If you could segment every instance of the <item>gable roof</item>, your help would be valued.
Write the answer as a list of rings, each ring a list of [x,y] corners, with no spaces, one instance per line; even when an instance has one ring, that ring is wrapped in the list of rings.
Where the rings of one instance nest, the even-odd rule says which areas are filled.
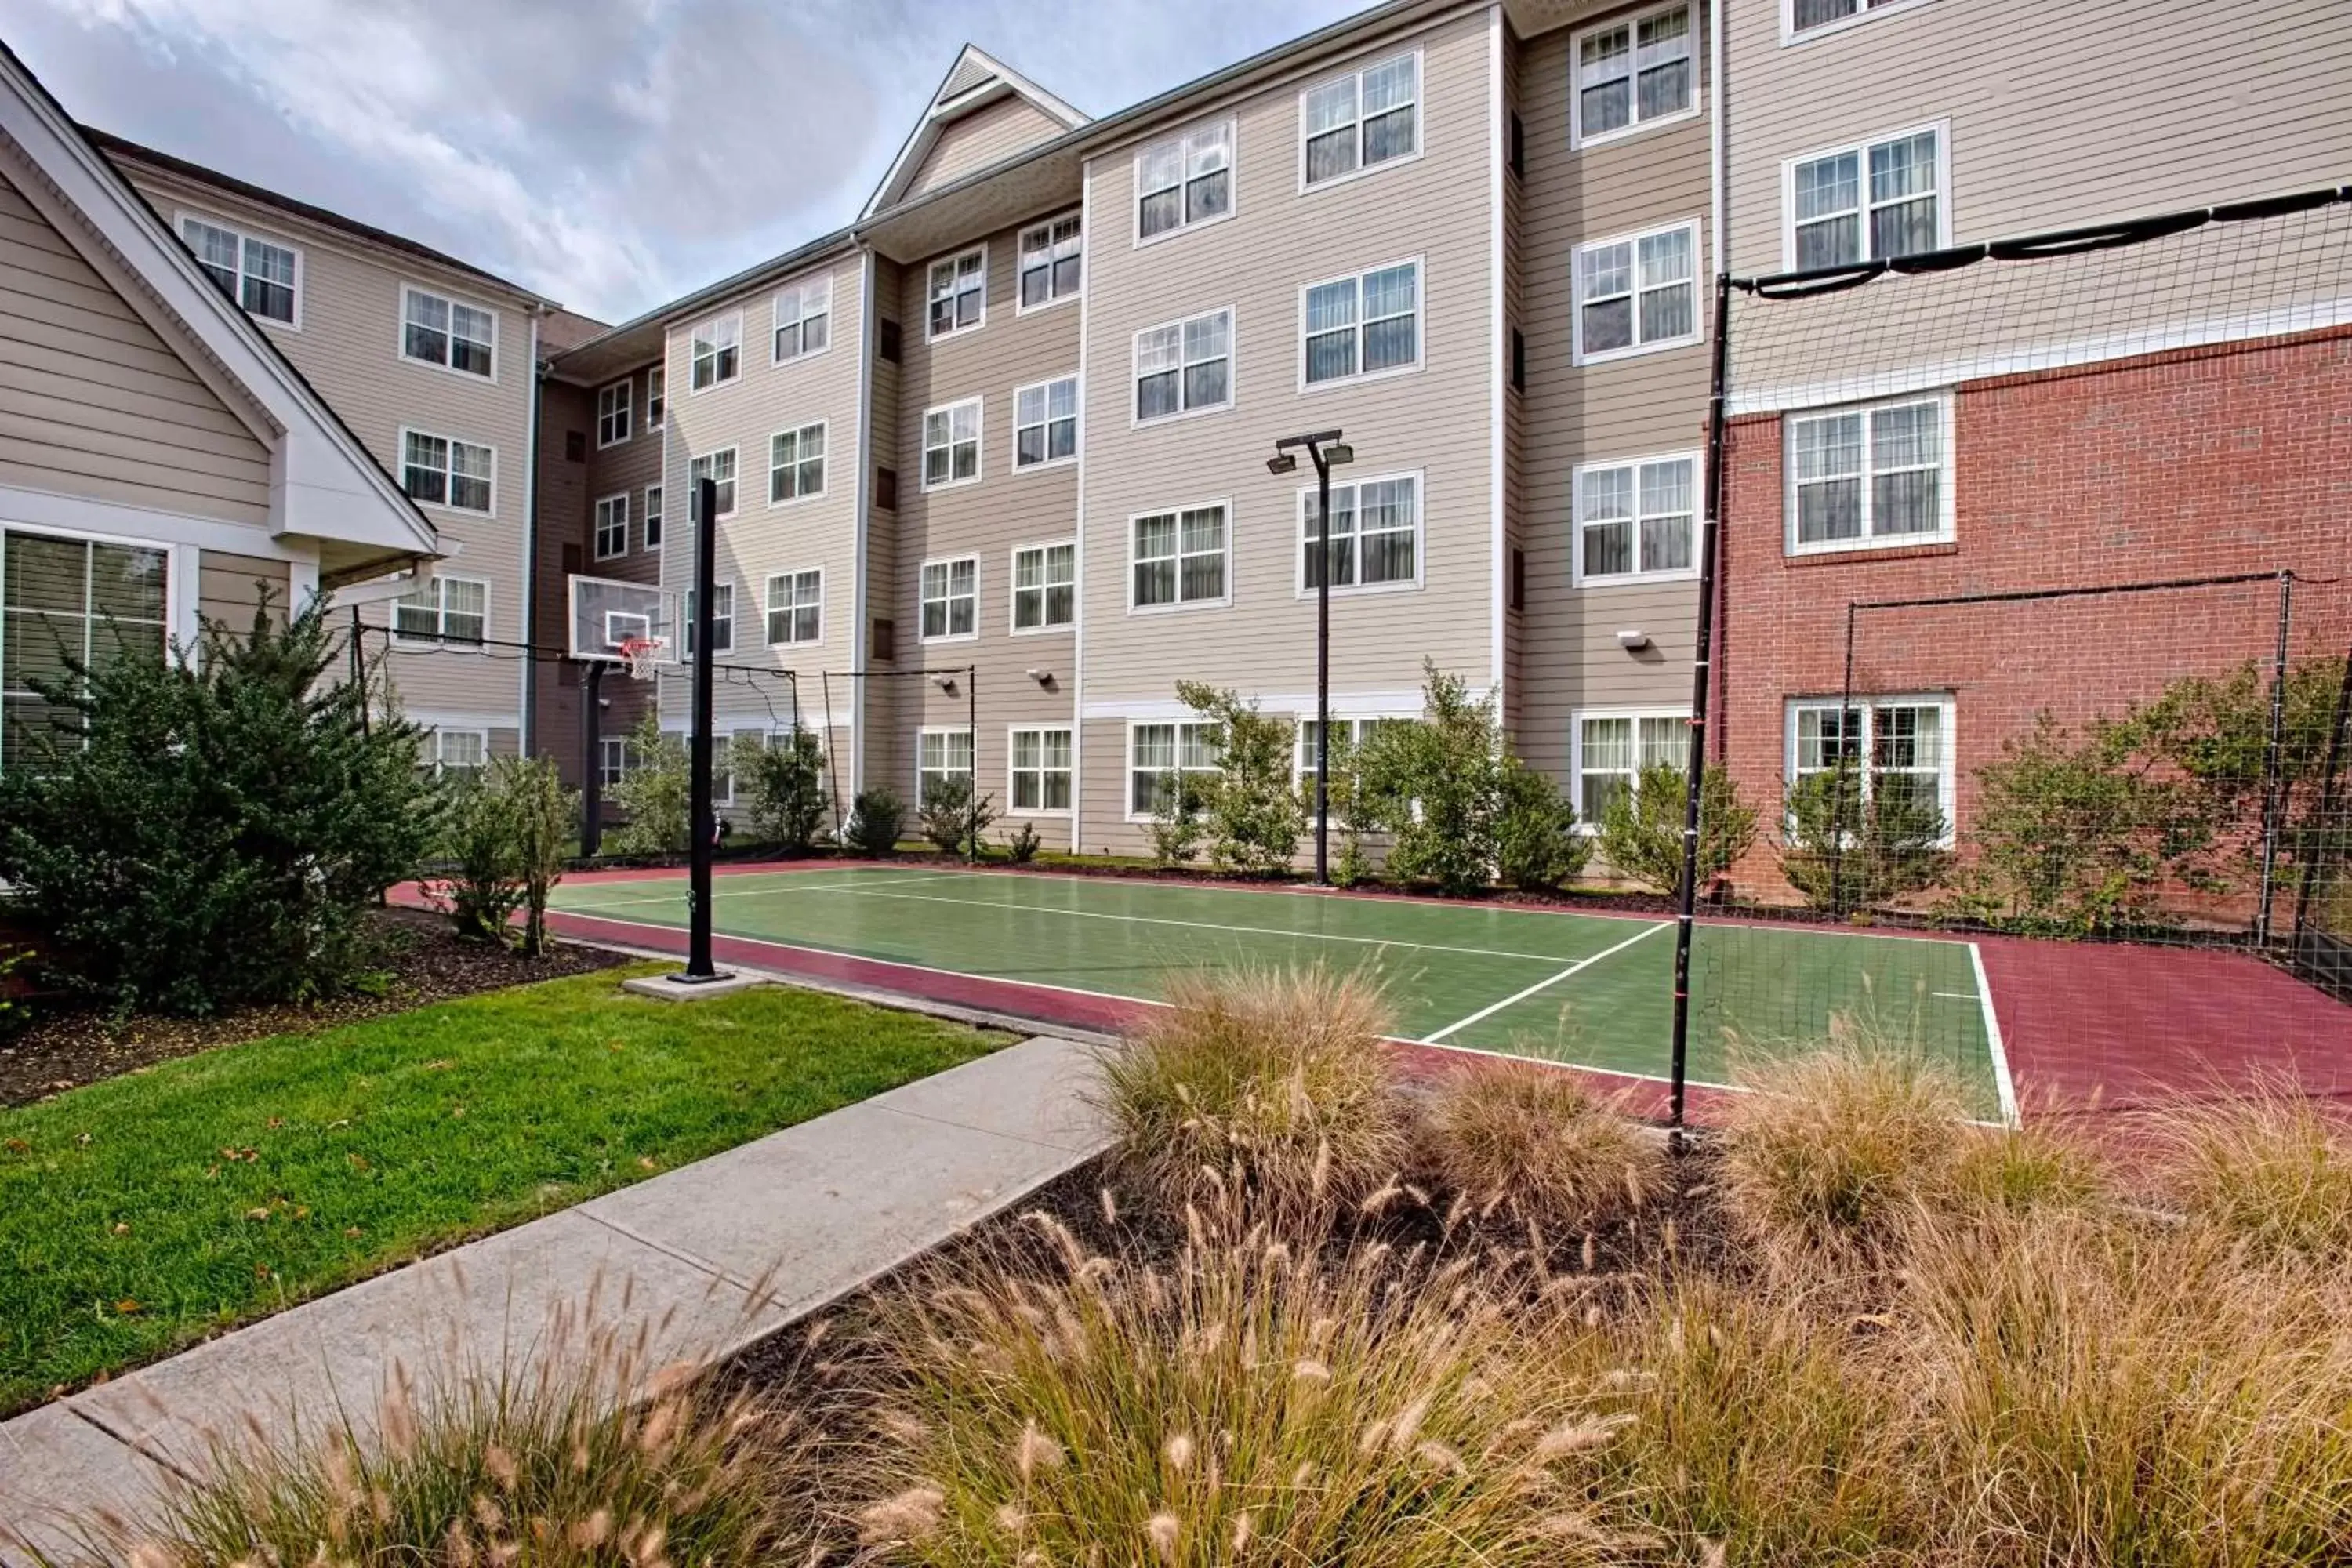
[[[284,354],[204,272],[170,227],[87,137],[5,41],[0,41],[0,128],[49,184],[46,197],[63,202],[82,223],[59,227],[69,242],[104,249],[142,285],[124,300],[167,340],[192,350],[191,366],[221,374],[244,395],[228,405],[272,451],[272,529],[354,548],[323,578],[374,575],[407,562],[446,553],[432,524]]]
[[[1022,98],[1067,132],[1089,123],[1089,117],[976,47],[966,43],[881,183],[860,213],[863,220],[904,198],[929,153],[950,124],[982,108],[1009,97]]]

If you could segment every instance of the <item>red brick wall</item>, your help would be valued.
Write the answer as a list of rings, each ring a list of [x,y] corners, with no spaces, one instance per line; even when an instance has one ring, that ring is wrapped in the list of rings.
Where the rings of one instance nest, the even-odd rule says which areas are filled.
[[[1783,787],[1785,700],[1841,690],[1848,603],[2291,571],[2306,579],[2352,576],[2352,333],[2336,332],[2155,355],[2084,369],[1966,383],[1954,393],[1955,542],[1798,558],[1783,552],[1782,431],[1778,416],[1738,421],[1727,431],[1719,702],[1714,745],[1752,802],[1775,802]],[[2278,587],[2269,582],[2225,587],[1952,608],[1865,611],[1856,616],[1855,691],[1954,695],[1958,826],[1965,831],[1974,800],[1971,774],[2045,710],[2068,724],[2147,699],[2183,673],[2218,674],[2273,653],[2277,630]],[[2296,584],[2292,643],[2294,657],[2340,653],[2352,628],[2352,591],[2316,582]],[[1780,891],[1768,845],[1738,873],[1743,890]]]

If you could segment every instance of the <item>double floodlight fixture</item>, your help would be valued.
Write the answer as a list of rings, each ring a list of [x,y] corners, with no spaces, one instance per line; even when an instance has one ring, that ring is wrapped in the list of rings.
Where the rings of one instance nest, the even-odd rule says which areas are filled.
[[[1265,463],[1269,472],[1277,476],[1294,472],[1297,466],[1296,448],[1306,447],[1319,469],[1350,463],[1353,458],[1353,448],[1339,439],[1341,432],[1337,429],[1280,438],[1276,442],[1276,451]]]

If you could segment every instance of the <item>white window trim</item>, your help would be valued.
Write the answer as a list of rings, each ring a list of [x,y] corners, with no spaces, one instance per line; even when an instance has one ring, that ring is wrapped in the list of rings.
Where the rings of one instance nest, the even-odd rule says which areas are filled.
[[[1010,817],[1066,819],[1073,815],[1077,802],[1076,724],[1067,720],[1059,721],[1036,721],[1007,725],[1004,815]],[[1014,737],[1024,732],[1043,733],[1059,731],[1070,739],[1070,763],[1066,769],[1032,769],[1041,774],[1041,798],[1043,795],[1042,775],[1049,772],[1067,773],[1070,780],[1071,807],[1023,807],[1014,805]]]
[[[1611,145],[1699,117],[1705,110],[1704,37],[1697,0],[1668,0],[1633,12],[1620,14],[1571,33],[1568,49],[1570,143],[1571,152]],[[1586,134],[1581,128],[1581,97],[1577,78],[1581,42],[1588,35],[1623,25],[1636,28],[1644,18],[1676,9],[1688,9],[1692,89],[1690,103],[1685,109],[1648,120],[1636,119],[1626,126],[1596,134]],[[1638,107],[1638,78],[1633,82],[1634,103]],[[1783,11],[1786,16],[1790,0],[1782,0]]]
[[[1786,158],[1780,163],[1779,223],[1783,271],[1796,271],[1796,220],[1794,196],[1794,172],[1799,165],[1849,153],[1857,154],[1862,237],[1866,250],[1869,236],[1869,148],[1931,132],[1937,138],[1937,249],[1952,246],[1953,151],[1949,118],[1909,125],[1816,148]],[[1867,255],[1853,266],[1866,265],[1871,258]]]
[[[766,503],[768,510],[783,510],[809,501],[826,499],[830,491],[830,482],[833,476],[833,447],[828,419],[822,418],[802,424],[791,425],[771,432],[768,437],[769,463],[766,472],[766,488],[770,498]],[[811,427],[824,431],[824,451],[822,456],[824,466],[824,484],[818,491],[801,493],[782,500],[773,500],[773,477],[776,471],[773,443],[776,436],[789,434],[796,436]]]
[[[663,522],[666,531],[667,492],[666,485],[654,484],[643,487],[639,502],[641,513],[641,531],[644,523],[649,523],[658,519]],[[657,552],[663,548],[662,541],[657,538],[648,540],[641,546],[645,552]],[[663,493],[663,507],[656,510],[649,499],[656,490]]]
[[[1640,771],[1639,721],[1643,720],[1672,720],[1687,725],[1692,715],[1687,703],[1678,706],[1612,706],[1571,710],[1569,719],[1569,764],[1563,794],[1578,814],[1574,832],[1590,837],[1599,833],[1599,824],[1584,816],[1581,785],[1585,770],[1582,726],[1587,720],[1630,720],[1635,721],[1634,742],[1636,747],[1633,771],[1637,777]]]
[[[989,245],[984,241],[979,245],[967,247],[947,255],[935,258],[923,265],[924,287],[923,306],[927,344],[979,332],[987,323],[990,286]],[[980,318],[970,325],[952,327],[944,332],[932,331],[930,281],[931,272],[941,265],[959,267],[963,259],[976,254],[980,259]]]
[[[191,219],[238,237],[240,293],[235,301],[242,311],[243,242],[247,237],[292,253],[295,258],[293,321],[288,323],[270,317],[247,315],[249,319],[273,331],[300,332],[303,324],[307,289],[307,256],[304,248],[265,231],[253,229],[240,222],[216,216],[202,209],[175,207],[172,225],[174,237],[186,247],[185,223]]]
[[[1780,42],[1782,47],[1800,46],[1838,34],[1863,24],[1890,14],[1900,14],[1916,10],[1928,4],[1930,0],[1888,0],[1874,7],[1865,6],[1853,15],[1800,31],[1795,26],[1793,0],[1780,0]]]
[[[1239,175],[1240,150],[1237,116],[1198,120],[1138,146],[1131,156],[1129,211],[1133,249],[1156,245],[1232,219],[1239,214]],[[1148,237],[1141,232],[1141,205],[1145,194],[1141,183],[1141,164],[1146,154],[1171,141],[1181,142],[1196,131],[1213,128],[1222,122],[1227,132],[1228,162],[1228,198],[1225,211],[1211,217],[1183,222]]]
[[[631,492],[625,490],[598,497],[593,501],[591,510],[592,559],[600,562],[625,558],[630,553],[629,545],[631,525],[630,513]],[[603,531],[597,516],[605,506],[617,501],[621,511],[621,549],[610,552],[603,549],[601,537]]]
[[[1235,516],[1231,496],[1220,498],[1203,498],[1141,510],[1129,514],[1125,524],[1126,535],[1123,544],[1126,610],[1129,616],[1150,616],[1227,608],[1234,605],[1234,567]],[[1135,525],[1141,518],[1173,514],[1179,517],[1180,552],[1177,556],[1180,595],[1181,583],[1181,516],[1184,511],[1221,507],[1224,513],[1223,595],[1217,599],[1179,600],[1165,605],[1139,605],[1135,602]]]
[[[1297,297],[1297,349],[1295,390],[1302,395],[1421,373],[1425,363],[1429,292],[1424,255],[1418,254],[1372,265],[1300,286]],[[1360,367],[1365,323],[1362,315],[1362,279],[1372,273],[1406,266],[1413,267],[1415,274],[1415,358],[1408,363],[1369,372],[1360,369],[1356,373],[1309,384],[1307,378],[1308,348],[1307,298],[1313,289],[1351,280],[1357,285],[1358,318],[1352,330],[1357,333],[1358,361]]]
[[[728,640],[724,647],[714,647],[714,658],[726,658],[744,647],[739,636],[742,604],[739,583],[731,577],[717,574],[712,582],[714,604],[721,592],[725,595],[730,610],[723,617],[714,614],[714,626],[723,620],[727,627]],[[680,635],[677,644],[680,658],[691,658],[694,625],[698,614],[690,606],[694,590],[689,588],[679,595]]]
[[[917,580],[917,611],[915,627],[919,646],[977,641],[980,637],[982,594],[981,556],[976,552],[930,558],[919,563]],[[967,633],[945,632],[935,636],[924,634],[922,609],[926,601],[923,592],[923,574],[932,566],[952,567],[956,563],[969,561],[972,566],[973,629]],[[951,605],[955,595],[950,594],[944,602]],[[947,623],[952,625],[951,610]]]
[[[1710,323],[1707,319],[1709,302],[1700,285],[1708,275],[1701,221],[1696,217],[1635,231],[1595,238],[1574,246],[1570,257],[1572,365],[1580,366],[1601,364],[1691,346],[1704,342]],[[1638,325],[1640,303],[1639,240],[1680,229],[1690,231],[1692,329],[1683,335],[1591,353],[1583,349],[1583,272],[1580,258],[1587,250],[1627,243],[1634,246],[1633,311]]]
[[[499,385],[500,382],[506,355],[500,343],[501,327],[499,311],[479,300],[443,289],[402,280],[399,287],[397,313],[395,319],[395,347],[399,361],[456,376],[471,384]],[[491,326],[492,373],[488,377],[457,368],[446,363],[410,355],[406,350],[407,302],[412,295],[422,295],[440,300],[453,306],[461,305],[489,316]],[[450,338],[455,342],[454,320]]]
[[[763,645],[770,647],[804,647],[824,642],[826,605],[826,590],[823,567],[817,566],[789,568],[768,574],[763,581],[761,608]],[[818,629],[814,637],[807,638],[789,637],[780,642],[767,637],[767,616],[773,612],[771,602],[772,586],[780,581],[790,581],[808,573],[814,573],[818,578],[818,595],[817,598]],[[799,606],[795,605],[788,615],[796,613]]]
[[[1307,790],[1307,780],[1312,776],[1305,765],[1309,757],[1306,739],[1306,727],[1318,722],[1316,712],[1310,709],[1289,715],[1294,724],[1292,750],[1292,778],[1294,789],[1303,794]],[[1368,723],[1414,722],[1415,719],[1400,714],[1334,710],[1330,716],[1333,725],[1343,728],[1352,745],[1361,745],[1360,727]],[[1306,819],[1310,826],[1317,820],[1311,801],[1306,802]]]
[[[596,448],[600,451],[628,443],[632,438],[635,428],[635,378],[633,374],[598,388],[595,416],[597,426]],[[604,432],[607,413],[604,404],[606,395],[617,390],[622,396],[615,411],[626,423],[625,432],[614,439],[605,440]]]
[[[687,463],[686,514],[690,525],[694,500],[698,490],[698,481],[694,473],[694,463],[706,459],[714,459],[719,456],[731,454],[735,456],[735,508],[719,512],[711,521],[724,521],[735,518],[740,510],[742,484],[740,447],[732,446],[688,455]],[[665,507],[667,511],[668,497],[665,492]]]
[[[1952,692],[1856,693],[1843,705],[1864,712],[1866,729],[1860,744],[1860,770],[1866,789],[1876,739],[1877,710],[1895,707],[1934,707],[1939,710],[1944,759],[1938,773],[1938,804],[1947,829],[1937,847],[1950,848],[1957,843],[1957,783],[1958,772],[1956,725],[1957,698]],[[1783,791],[1792,791],[1798,784],[1798,717],[1801,710],[1838,710],[1842,698],[1835,692],[1818,696],[1791,696],[1784,699],[1784,736],[1782,782]],[[1781,819],[1787,825],[1791,819],[1784,807]]]
[[[498,515],[499,465],[498,447],[488,443],[471,440],[421,427],[402,426],[397,434],[398,447],[393,471],[395,483],[405,495],[406,442],[412,434],[449,443],[479,447],[490,454],[489,506],[480,510],[456,506],[445,501],[439,502],[410,500],[421,509],[445,512],[457,517],[494,518]]]
[[[1015,475],[1028,475],[1076,465],[1084,439],[1084,384],[1079,374],[1075,371],[1016,386],[1013,391],[1011,444],[1008,454],[1008,471]],[[1071,457],[1056,458],[1051,458],[1024,466],[1019,460],[1019,441],[1022,429],[1019,415],[1021,394],[1031,390],[1046,389],[1064,380],[1075,383],[1074,446]],[[1051,426],[1049,392],[1047,427]]]
[[[1133,810],[1133,779],[1137,771],[1136,752],[1137,732],[1142,726],[1173,725],[1179,731],[1179,757],[1181,765],[1181,730],[1188,725],[1201,727],[1208,721],[1192,718],[1127,718],[1123,765],[1120,781],[1122,819],[1129,824],[1148,824],[1155,820],[1150,813],[1138,813]],[[1223,772],[1222,767],[1184,769],[1180,766],[1176,771],[1202,773]]]
[[[494,584],[489,578],[460,574],[436,572],[432,580],[436,586],[436,635],[430,637],[404,636],[398,630],[398,599],[389,601],[386,623],[390,640],[394,646],[454,652],[488,653],[488,641],[493,635]],[[459,582],[479,586],[482,590],[483,644],[450,643],[445,628],[446,616],[446,600],[438,584],[446,582]]]
[[[1011,636],[1024,637],[1072,635],[1076,630],[1076,594],[1077,589],[1076,548],[1077,541],[1073,537],[1015,544],[1008,552],[1008,631]],[[1017,626],[1018,577],[1018,559],[1024,552],[1048,551],[1058,546],[1067,546],[1073,548],[1072,621],[1024,628]]]
[[[1333,489],[1407,479],[1414,481],[1415,510],[1415,574],[1411,580],[1370,584],[1333,585],[1329,594],[1333,599],[1421,590],[1424,586],[1427,542],[1427,499],[1424,469],[1416,469],[1356,475],[1350,470],[1343,480],[1335,475]],[[1305,562],[1308,541],[1306,509],[1309,500],[1318,495],[1318,486],[1311,484],[1297,488],[1295,508],[1296,532],[1293,553],[1296,599],[1318,599],[1320,593],[1306,581]],[[1358,533],[1359,573],[1360,576],[1360,532]]]
[[[1605,587],[1648,583],[1695,580],[1698,575],[1697,560],[1706,505],[1704,452],[1696,448],[1609,459],[1596,459],[1573,466],[1570,496],[1570,549],[1572,587]],[[1635,470],[1637,510],[1635,523],[1638,553],[1638,496],[1639,470],[1643,465],[1679,460],[1691,463],[1693,504],[1691,544],[1692,565],[1685,568],[1588,575],[1583,567],[1582,536],[1585,519],[1581,510],[1584,475],[1589,471],[1630,468]],[[1618,712],[1595,710],[1593,716],[1623,716]]]
[[[742,312],[740,308],[707,317],[688,327],[685,334],[688,342],[687,363],[688,372],[687,385],[688,397],[699,396],[739,383],[743,379],[742,329]],[[716,344],[716,329],[731,318],[736,322],[736,368],[733,375],[715,379],[709,387],[698,387],[695,384],[694,366],[696,356],[694,347],[697,337],[707,328],[711,329],[711,339]]]
[[[475,773],[486,770],[492,760],[489,730],[463,726],[435,726],[425,731],[432,740],[431,771],[438,777],[452,769],[443,754],[443,740],[449,735],[467,735],[478,737],[482,749],[482,759],[479,768],[464,768],[457,771]]]
[[[919,490],[924,494],[979,484],[985,474],[985,397],[980,395],[925,408],[918,433],[918,471]],[[953,411],[969,405],[977,410],[973,440],[975,450],[974,472],[966,479],[953,478],[952,451],[957,443],[953,436]],[[933,484],[928,478],[927,426],[932,414],[946,414],[950,416],[949,472],[950,477]]]
[[[967,777],[971,779],[975,795],[978,789],[979,754],[977,730],[964,724],[919,726],[917,732],[917,746],[913,749],[914,787],[908,805],[910,816],[920,812],[922,805],[922,783],[925,771],[922,762],[922,740],[932,735],[949,735],[970,737],[972,753]]]
[[[812,274],[778,288],[770,300],[771,313],[769,335],[772,368],[797,364],[829,354],[835,340],[833,277],[829,271]],[[788,358],[777,353],[776,338],[782,324],[779,304],[786,291],[803,291],[820,279],[826,285],[826,345],[815,351],[804,350]],[[804,311],[793,319],[796,325],[809,319]]]
[[[1085,296],[1090,268],[1087,249],[1087,237],[1083,225],[1084,208],[1070,209],[1023,226],[1016,234],[1014,242],[1013,294],[1017,317],[1040,313],[1077,301]],[[1021,284],[1024,239],[1041,227],[1047,231],[1049,241],[1052,228],[1062,221],[1074,216],[1081,217],[1080,244],[1080,282],[1077,288],[1066,295],[1053,295],[1042,303],[1032,306],[1023,301]]]
[[[1423,47],[1416,45],[1407,49],[1381,51],[1350,71],[1336,72],[1302,88],[1297,98],[1297,194],[1302,196],[1339,187],[1391,168],[1411,164],[1423,159],[1427,144],[1427,82]],[[1365,72],[1410,54],[1415,59],[1415,150],[1366,166],[1361,161],[1361,79]],[[1357,78],[1358,119],[1355,122],[1359,162],[1356,169],[1311,184],[1307,177],[1307,99],[1314,92],[1349,75]]]
[[[1228,303],[1147,325],[1131,334],[1129,370],[1125,394],[1130,429],[1157,428],[1183,420],[1228,413],[1239,408],[1237,371],[1239,355],[1238,310]],[[1227,316],[1226,397],[1223,402],[1143,418],[1137,412],[1136,387],[1140,379],[1139,345],[1143,335],[1220,314]],[[1182,364],[1180,358],[1179,374],[1180,398],[1181,394]]]
[[[1858,403],[1832,405],[1790,411],[1781,416],[1781,454],[1785,555],[1791,556],[1878,552],[1951,544],[1956,541],[1956,502],[1955,399],[1949,389]],[[1859,539],[1799,542],[1794,431],[1798,421],[1933,402],[1938,406],[1940,477],[1937,529],[1934,531],[1877,536],[1866,531]],[[1868,521],[1874,468],[1869,465],[1870,439],[1866,429],[1862,491],[1866,524]]]

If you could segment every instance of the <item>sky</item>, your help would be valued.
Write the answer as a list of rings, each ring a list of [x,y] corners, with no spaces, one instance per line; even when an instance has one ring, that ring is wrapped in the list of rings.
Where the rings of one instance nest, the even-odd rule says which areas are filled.
[[[1357,10],[1370,0],[0,0],[0,33],[75,117],[90,125],[434,246],[606,321],[618,321],[849,221],[878,182],[963,43],[971,41],[1090,115],[1116,110]]]

